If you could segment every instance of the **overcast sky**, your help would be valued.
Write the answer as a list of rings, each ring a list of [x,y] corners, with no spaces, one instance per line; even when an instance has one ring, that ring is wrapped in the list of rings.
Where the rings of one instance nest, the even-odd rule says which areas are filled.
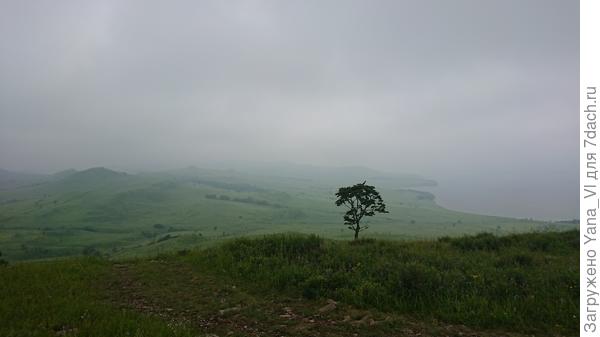
[[[579,9],[577,1],[531,0],[463,1],[320,1],[85,1],[3,0],[0,6],[0,166],[5,169],[50,172],[72,167],[105,166],[120,169],[161,169],[225,160],[288,161],[321,165],[362,165],[388,171],[417,173],[440,181],[442,198],[452,207],[489,213],[546,218],[578,216],[578,133]]]

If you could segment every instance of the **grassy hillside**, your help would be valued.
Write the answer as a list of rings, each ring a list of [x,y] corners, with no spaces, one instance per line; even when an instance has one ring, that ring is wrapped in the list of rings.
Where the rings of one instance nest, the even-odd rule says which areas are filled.
[[[500,237],[488,235],[410,242],[363,240],[357,242],[324,240],[315,236],[293,235],[277,235],[254,239],[236,239],[209,249],[142,259],[112,261],[95,258],[81,258],[53,261],[18,263],[0,267],[0,336],[331,336],[504,336],[523,337],[527,335],[576,336],[578,317],[578,231],[557,233],[534,233]]]
[[[432,194],[411,189],[434,183],[429,180],[410,175],[396,176],[359,168],[339,169],[338,176],[331,170],[292,167],[280,172],[289,176],[276,175],[271,171],[258,171],[243,173],[231,170],[214,170],[191,168],[159,173],[129,174],[98,168],[81,171],[65,171],[41,180],[38,175],[29,184],[24,177],[18,186],[0,189],[0,249],[8,260],[36,259],[85,254],[89,255],[136,256],[198,245],[209,246],[219,241],[233,237],[292,231],[317,234],[327,238],[348,239],[353,235],[342,224],[342,209],[334,207],[333,198],[337,187],[351,184],[367,179],[381,191],[390,213],[370,219],[371,229],[363,234],[369,237],[404,238],[422,238],[483,232],[506,233],[532,230],[545,224],[532,221],[476,215],[447,210],[437,205]]]

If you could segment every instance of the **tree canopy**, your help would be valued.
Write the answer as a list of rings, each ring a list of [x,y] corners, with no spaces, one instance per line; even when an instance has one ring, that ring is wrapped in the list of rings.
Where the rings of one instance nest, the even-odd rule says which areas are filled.
[[[367,225],[360,226],[361,220],[365,217],[373,216],[377,213],[388,213],[386,206],[381,196],[374,186],[368,185],[364,182],[347,187],[340,187],[338,191],[335,195],[338,199],[334,202],[338,206],[345,205],[348,209],[344,216],[344,224],[355,233],[354,238],[357,239],[360,232],[370,227]]]

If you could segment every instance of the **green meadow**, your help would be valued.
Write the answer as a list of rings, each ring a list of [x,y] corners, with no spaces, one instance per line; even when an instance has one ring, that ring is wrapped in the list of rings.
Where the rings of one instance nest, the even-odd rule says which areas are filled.
[[[98,255],[118,257],[144,256],[188,247],[207,246],[235,237],[287,232],[314,234],[327,238],[347,240],[353,235],[342,223],[343,210],[334,206],[334,193],[338,187],[353,184],[366,179],[381,192],[390,213],[368,219],[370,229],[361,234],[366,238],[409,239],[430,238],[487,232],[503,234],[545,229],[549,226],[566,226],[528,220],[486,216],[452,211],[436,205],[434,194],[418,191],[419,187],[433,185],[431,180],[411,175],[386,176],[380,172],[359,168],[347,168],[336,171],[317,168],[301,169],[293,167],[269,171],[259,170],[245,172],[191,168],[155,173],[130,174],[99,168],[80,171],[71,170],[48,176],[25,176],[0,184],[0,247],[5,259],[12,261],[51,258],[78,255]]]
[[[12,264],[0,267],[0,335],[8,337],[19,336],[324,336],[332,337],[353,336],[480,336],[485,337],[576,336],[578,323],[578,231],[567,231],[496,236],[491,234],[410,242],[369,239],[354,241],[328,240],[313,235],[279,234],[255,238],[237,238],[207,249],[179,251],[148,258],[109,260],[105,258],[85,257]]]
[[[539,221],[469,214],[446,209],[436,204],[434,194],[418,190],[436,184],[429,179],[413,175],[391,175],[363,168],[332,169],[288,166],[270,170],[232,170],[191,168],[151,173],[123,173],[99,167],[82,171],[70,170],[46,176],[0,173],[0,336],[24,336],[400,336],[576,336],[578,320],[578,232],[573,223]],[[344,209],[336,207],[333,199],[337,188],[366,180],[380,191],[390,213],[376,215],[362,223],[371,226],[357,241],[343,223]]]

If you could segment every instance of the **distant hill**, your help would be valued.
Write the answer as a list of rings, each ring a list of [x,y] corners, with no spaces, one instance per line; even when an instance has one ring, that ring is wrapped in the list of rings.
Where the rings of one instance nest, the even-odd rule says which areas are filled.
[[[195,246],[205,246],[234,237],[259,235],[292,231],[317,234],[327,238],[350,239],[351,234],[342,223],[343,209],[335,206],[334,195],[338,187],[366,180],[380,191],[390,213],[364,220],[371,228],[363,234],[368,237],[380,237],[401,239],[430,238],[446,235],[459,235],[486,231],[500,234],[550,228],[572,228],[570,224],[549,224],[535,221],[478,215],[449,210],[437,205],[433,194],[420,191],[418,186],[432,184],[431,180],[414,175],[388,174],[362,167],[325,168],[288,164],[271,166],[227,169],[193,167],[162,172],[130,174],[100,167],[80,171],[68,170],[47,176],[5,175],[7,181],[19,182],[0,190],[0,250],[8,260],[22,260],[77,255],[92,251],[115,256],[131,256],[153,254],[158,250],[172,250]]]
[[[99,181],[115,179],[127,177],[129,175],[123,172],[119,172],[102,167],[96,167],[81,171],[77,171],[71,170],[63,171],[63,175],[66,180],[75,181]]]
[[[60,171],[51,175],[52,177],[53,178],[58,180],[66,178],[78,172],[77,170],[73,169],[65,169],[67,170]]]
[[[73,183],[82,183],[99,182],[113,179],[126,177],[128,173],[114,171],[103,167],[97,167],[79,171],[72,169],[68,169],[52,174],[36,174],[10,171],[8,170],[0,169],[0,189],[9,189],[49,183],[60,181],[65,182],[70,181]]]

